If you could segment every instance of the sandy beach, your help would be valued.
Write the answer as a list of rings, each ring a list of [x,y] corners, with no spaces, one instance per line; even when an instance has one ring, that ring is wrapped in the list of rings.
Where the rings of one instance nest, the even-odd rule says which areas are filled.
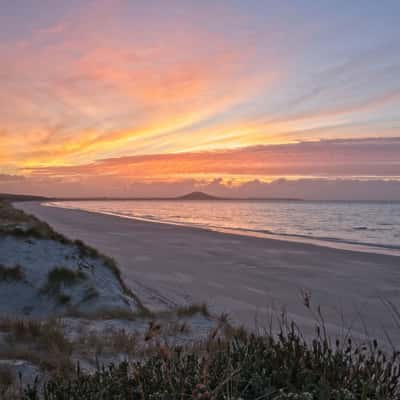
[[[306,291],[311,293],[312,304],[321,306],[322,312],[330,332],[336,335],[345,335],[350,327],[356,335],[368,335],[385,341],[388,334],[394,343],[400,344],[400,333],[385,300],[400,306],[400,258],[393,256],[341,250],[307,244],[218,233],[194,228],[147,222],[95,213],[44,206],[37,202],[16,203],[19,208],[47,222],[56,230],[72,239],[80,239],[116,260],[121,270],[125,283],[140,296],[144,304],[153,309],[161,309],[179,304],[206,302],[214,312],[228,312],[233,320],[249,327],[267,327],[269,315],[285,309],[289,318],[295,320],[307,334],[314,327],[314,316],[303,304],[301,292]]]

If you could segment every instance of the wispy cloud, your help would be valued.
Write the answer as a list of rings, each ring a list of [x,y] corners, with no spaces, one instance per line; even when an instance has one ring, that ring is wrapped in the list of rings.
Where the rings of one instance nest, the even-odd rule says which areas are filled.
[[[63,166],[27,168],[22,171],[34,176],[61,177],[79,177],[99,175],[115,177],[126,180],[142,180],[146,181],[157,180],[186,179],[192,176],[212,177],[217,176],[242,177],[255,176],[265,179],[278,176],[329,176],[334,177],[379,176],[383,177],[394,176],[400,177],[400,138],[385,139],[334,140],[310,142],[304,142],[293,144],[246,147],[237,149],[202,152],[167,154],[160,154],[103,159],[93,163],[74,166]]]
[[[99,6],[84,9],[49,28],[40,30],[28,41],[0,45],[0,53],[4,61],[1,67],[2,85],[0,120],[16,143],[24,136],[26,147],[16,154],[25,165],[72,161],[87,157],[92,158],[125,146],[129,146],[130,142],[142,137],[148,138],[186,128],[224,112],[249,99],[259,91],[264,90],[278,70],[277,62],[270,62],[262,74],[253,72],[263,67],[254,63],[254,48],[240,40],[231,39],[215,31],[209,32],[200,26],[207,22],[206,15],[199,16],[194,23],[177,14],[166,20],[158,12],[145,21],[136,20],[132,27],[121,25],[121,4],[104,2]],[[186,34],[181,34],[174,28],[175,24]]]
[[[285,6],[268,7],[268,2],[253,2],[245,7],[239,2],[214,3],[173,0],[168,4],[155,0],[140,2],[102,0],[68,2],[64,12],[49,12],[48,7],[40,6],[38,12],[46,23],[33,23],[37,6],[33,7],[28,35],[22,15],[19,29],[12,25],[13,35],[0,36],[0,173],[13,175],[23,173],[36,180],[59,179],[65,183],[82,181],[100,175],[119,183],[187,179],[236,179],[242,182],[256,178],[265,180],[283,176],[345,176],[399,176],[398,163],[399,145],[395,139],[350,142],[331,139],[371,137],[399,137],[400,77],[399,43],[391,29],[375,33],[367,29],[367,22],[375,21],[375,15],[366,16],[366,26],[353,27],[362,30],[356,37],[337,31],[334,41],[324,22],[347,26],[329,5],[320,8],[328,10],[315,19],[307,8],[298,13]],[[18,11],[10,2],[11,14],[18,16]]]

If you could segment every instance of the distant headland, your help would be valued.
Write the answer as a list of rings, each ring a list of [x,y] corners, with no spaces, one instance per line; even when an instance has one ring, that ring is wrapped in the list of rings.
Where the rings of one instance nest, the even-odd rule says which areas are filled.
[[[51,200],[48,198],[43,196],[25,195],[18,194],[4,193],[0,193],[0,200],[13,202],[22,201],[42,201]]]
[[[208,201],[245,201],[243,200],[250,201],[303,201],[302,199],[294,198],[287,198],[265,197],[247,197],[249,198],[221,197],[215,196],[202,192],[196,191],[173,199],[178,200],[185,200]]]
[[[12,202],[23,201],[114,201],[141,201],[145,200],[152,201],[303,201],[303,199],[295,198],[264,197],[221,197],[215,196],[199,191],[195,191],[182,196],[172,197],[48,197],[28,195],[24,195],[4,193],[5,194],[0,193],[0,200],[4,200]]]

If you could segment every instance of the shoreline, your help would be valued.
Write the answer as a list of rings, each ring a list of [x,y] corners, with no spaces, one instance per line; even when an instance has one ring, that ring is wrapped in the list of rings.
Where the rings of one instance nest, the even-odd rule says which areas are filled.
[[[137,293],[148,308],[158,310],[185,304],[207,302],[215,313],[227,312],[235,322],[253,328],[264,326],[271,314],[278,316],[283,309],[290,320],[294,320],[306,334],[314,331],[315,317],[303,306],[302,293],[312,293],[312,304],[321,307],[325,320],[329,322],[329,330],[335,335],[343,335],[349,328],[360,337],[366,335],[365,326],[369,328],[368,334],[385,341],[386,332],[394,343],[400,343],[400,333],[384,300],[400,305],[400,271],[397,257],[378,254],[334,249],[317,245],[217,232],[194,227],[184,227],[120,217],[86,211],[44,206],[34,202],[15,204],[19,208],[47,222],[57,231],[74,239],[80,239],[107,255],[116,259],[124,281],[130,289]]]
[[[187,223],[182,223],[171,221],[165,221],[161,220],[115,213],[102,211],[95,211],[71,207],[62,207],[56,202],[39,202],[43,207],[53,207],[70,210],[75,210],[107,215],[133,220],[141,221],[150,223],[171,225],[186,228],[190,228],[203,230],[211,232],[215,232],[240,236],[254,237],[256,238],[306,244],[340,250],[366,253],[369,254],[379,254],[400,257],[400,247],[388,246],[370,243],[360,243],[347,241],[343,241],[333,238],[321,238],[302,235],[290,234],[284,234],[240,228],[231,228],[211,226],[205,226]]]

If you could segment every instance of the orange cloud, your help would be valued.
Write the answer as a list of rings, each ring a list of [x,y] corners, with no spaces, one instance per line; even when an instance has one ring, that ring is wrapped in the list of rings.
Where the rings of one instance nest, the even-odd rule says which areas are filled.
[[[297,91],[298,77],[287,75],[296,56],[296,49],[301,47],[301,32],[289,52],[278,51],[283,44],[274,26],[256,26],[231,7],[203,2],[192,3],[190,7],[152,7],[136,2],[102,0],[83,3],[75,11],[19,40],[0,42],[0,165],[0,171],[14,174],[21,169],[35,175],[48,174],[66,178],[81,174],[101,174],[132,179],[179,179],[183,177],[249,176],[302,175],[297,170],[299,163],[282,165],[280,156],[253,151],[256,145],[287,143],[310,139],[400,134],[394,123],[368,124],[370,115],[380,109],[396,105],[400,100],[399,89],[380,87],[361,96],[345,98],[339,103],[330,101],[329,93],[350,79],[341,79],[348,69],[355,75],[362,63],[346,65],[321,79],[304,94]],[[314,173],[313,165],[300,162],[303,173]],[[326,166],[317,173],[334,173]],[[363,113],[367,120],[351,120]],[[118,163],[97,160],[116,158]],[[327,94],[326,101],[319,101],[321,94]],[[149,158],[139,158],[146,154],[157,154]]]
[[[15,148],[18,164],[26,166],[75,163],[121,152],[137,152],[139,138],[144,138],[147,143],[153,137],[153,148],[158,146],[159,136],[170,134],[178,138],[182,133],[174,133],[212,118],[247,100],[256,93],[266,88],[278,69],[272,62],[262,74],[250,72],[262,68],[253,63],[252,47],[226,38],[216,32],[210,33],[199,25],[181,18],[176,21],[155,19],[146,23],[146,36],[142,34],[143,25],[140,21],[127,32],[120,22],[120,6],[105,1],[101,6],[92,6],[46,29],[41,29],[32,38],[17,45],[1,45],[0,51],[6,62],[0,67],[7,82],[0,95],[1,123],[13,135],[10,141],[1,144]],[[93,23],[93,14],[97,23],[107,23],[108,28],[99,30]],[[170,27],[178,24],[185,34],[179,34]],[[23,136],[24,147],[18,146]],[[168,151],[180,150],[171,146]]]
[[[76,179],[95,176],[114,177],[127,182],[138,181],[179,180],[193,178],[210,180],[220,176],[243,180],[250,180],[254,177],[265,179],[278,176],[311,176],[356,177],[365,176],[383,176],[400,177],[400,161],[398,157],[400,150],[400,139],[361,139],[359,140],[339,140],[310,142],[282,145],[259,146],[220,151],[189,153],[148,155],[107,159],[84,165],[34,168],[27,168],[22,171],[34,177]]]

